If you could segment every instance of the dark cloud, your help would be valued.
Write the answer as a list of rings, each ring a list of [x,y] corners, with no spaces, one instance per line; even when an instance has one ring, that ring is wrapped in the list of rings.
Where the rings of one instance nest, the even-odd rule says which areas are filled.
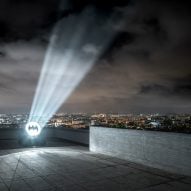
[[[27,0],[26,1],[20,0],[4,0],[0,1],[0,23],[1,27],[0,38],[1,41],[14,41],[20,39],[30,40],[36,36],[39,36],[39,33],[43,33],[45,29],[48,30],[55,22],[56,16],[57,18],[58,5],[59,1],[57,0],[33,0],[35,1]]]
[[[1,0],[0,5],[0,93],[0,107],[1,111],[28,111],[31,104],[39,74],[43,61],[51,30],[57,21],[65,17],[69,17],[75,14],[79,14],[85,9],[90,6],[94,8],[98,17],[103,21],[114,13],[121,18],[120,22],[114,19],[111,23],[116,35],[108,48],[101,56],[94,67],[61,110],[70,111],[100,111],[139,112],[190,112],[191,104],[191,63],[191,25],[190,5],[189,1],[155,0],[113,0],[109,1],[101,0],[73,0],[69,1],[49,0]],[[97,51],[91,46],[87,46],[88,51]]]
[[[169,80],[170,83],[166,84],[150,84],[146,85],[146,84],[142,86],[140,90],[140,94],[148,94],[152,93],[157,94],[163,96],[172,96],[170,97],[176,96],[180,96],[180,98],[186,98],[183,96],[189,96],[190,99],[191,91],[191,75],[189,75],[181,78],[175,79],[177,78]]]
[[[154,1],[147,0],[143,1],[135,1],[130,6],[119,9],[125,18],[120,24],[117,24],[113,27],[120,32],[118,34],[109,48],[105,53],[100,64],[95,67],[90,76],[87,77],[87,81],[82,84],[82,91],[86,94],[85,98],[91,100],[96,104],[88,104],[97,110],[117,110],[123,112],[163,112],[165,113],[170,111],[175,112],[191,112],[190,108],[191,104],[190,80],[191,68],[190,62],[191,58],[190,51],[191,29],[190,25],[191,21],[189,9],[189,2],[169,1]],[[71,99],[71,103],[75,100],[81,100],[77,103],[83,102],[78,94]]]
[[[119,31],[114,38],[110,44],[110,45],[103,53],[101,57],[101,59],[107,59],[111,60],[113,56],[114,53],[120,49],[125,45],[132,43],[135,37],[130,32],[124,31]]]
[[[66,17],[72,14],[77,14],[89,6],[94,7],[99,13],[103,15],[107,13],[111,13],[113,8],[129,4],[128,3],[128,0],[111,0],[109,4],[105,1],[97,0],[69,0],[71,1],[65,0],[1,0],[0,5],[0,24],[1,28],[0,35],[0,41],[14,41],[19,39],[23,39],[28,40],[32,39],[36,36],[40,36],[48,31],[51,31],[52,28],[59,19]]]
[[[63,1],[61,2],[61,6],[62,10],[68,9],[76,11],[81,10],[87,7],[88,6],[93,6],[97,8],[98,9],[100,9],[105,10],[103,11],[114,9],[112,8],[127,6],[129,4],[129,0],[111,0],[108,2],[109,1],[97,0],[71,0],[69,1]]]

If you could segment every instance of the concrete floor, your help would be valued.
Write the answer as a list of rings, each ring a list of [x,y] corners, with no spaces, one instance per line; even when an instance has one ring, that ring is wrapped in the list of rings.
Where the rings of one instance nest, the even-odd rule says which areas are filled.
[[[104,155],[89,152],[87,147],[77,145],[66,142],[49,142],[47,147],[41,148],[20,148],[13,143],[14,142],[7,144],[0,142],[0,191],[15,190],[15,191],[42,190],[50,191],[54,190],[75,191],[129,191],[133,190],[148,191],[191,191],[191,177],[187,177],[168,173],[163,171],[147,167]],[[12,149],[14,144],[17,149]]]

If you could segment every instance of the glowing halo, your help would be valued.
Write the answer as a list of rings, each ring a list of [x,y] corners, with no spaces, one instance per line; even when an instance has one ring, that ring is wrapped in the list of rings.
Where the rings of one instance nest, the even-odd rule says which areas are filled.
[[[25,129],[28,134],[29,135],[33,137],[35,137],[39,135],[41,131],[41,126],[36,122],[29,122],[28,124],[27,122]]]

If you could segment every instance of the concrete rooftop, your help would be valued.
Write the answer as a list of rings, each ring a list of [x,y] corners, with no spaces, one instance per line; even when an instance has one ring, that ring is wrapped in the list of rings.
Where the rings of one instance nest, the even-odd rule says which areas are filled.
[[[176,175],[159,170],[128,162],[129,161],[122,160],[104,155],[89,152],[88,147],[86,147],[66,142],[49,142],[47,147],[41,148],[19,148],[15,142],[0,141],[0,191],[4,191],[13,190],[17,191],[40,190],[50,191],[54,190],[73,191],[129,191],[133,190],[148,191],[191,191],[191,177],[187,177],[180,175]]]

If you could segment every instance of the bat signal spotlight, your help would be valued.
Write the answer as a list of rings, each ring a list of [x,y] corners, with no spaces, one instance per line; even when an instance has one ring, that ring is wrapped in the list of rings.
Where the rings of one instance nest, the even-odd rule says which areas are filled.
[[[41,129],[40,125],[36,122],[29,122],[29,124],[28,122],[25,128],[25,129],[29,136],[34,137],[36,137],[40,134],[41,130]]]

